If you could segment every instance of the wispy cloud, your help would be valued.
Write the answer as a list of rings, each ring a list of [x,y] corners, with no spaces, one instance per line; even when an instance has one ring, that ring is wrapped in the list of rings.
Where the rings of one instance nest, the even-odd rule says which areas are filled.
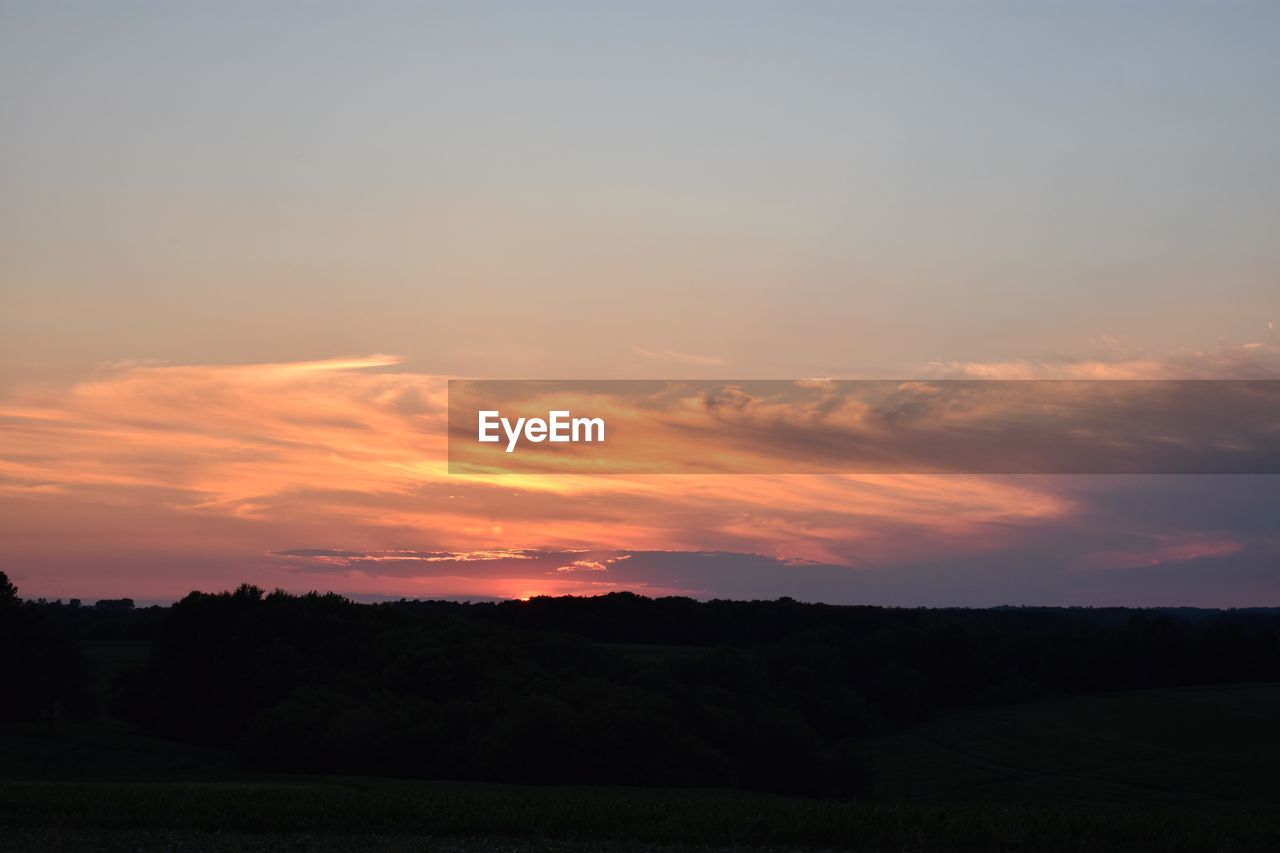
[[[919,372],[920,376],[934,378],[1002,379],[1276,379],[1280,378],[1280,344],[1270,337],[1266,340],[1211,350],[1191,350],[1157,356],[1136,354],[1114,341],[1100,341],[1110,352],[1105,355],[1088,358],[1024,359],[1004,361],[935,361],[923,366]]]
[[[195,586],[214,587],[247,579],[295,588],[323,585],[369,594],[516,596],[539,591],[604,591],[621,588],[703,595],[794,595],[845,601],[867,596],[901,602],[1000,600],[1034,577],[1037,589],[1072,594],[1072,570],[1090,562],[1106,569],[1126,562],[1117,555],[1160,551],[1162,538],[1177,530],[1186,542],[1234,543],[1184,564],[1205,567],[1274,559],[1274,491],[1264,484],[1235,504],[1242,487],[1195,481],[1177,502],[1172,483],[1033,477],[841,475],[677,476],[449,476],[445,463],[446,379],[403,371],[392,357],[288,364],[206,366],[116,365],[74,384],[12,390],[0,403],[0,559],[33,595],[181,594]],[[1235,569],[1237,599],[1276,585]]]
[[[720,366],[728,364],[728,359],[716,356],[694,354],[666,349],[649,349],[637,345],[633,347],[633,351],[644,358],[659,361],[675,362],[684,364],[702,366]]]

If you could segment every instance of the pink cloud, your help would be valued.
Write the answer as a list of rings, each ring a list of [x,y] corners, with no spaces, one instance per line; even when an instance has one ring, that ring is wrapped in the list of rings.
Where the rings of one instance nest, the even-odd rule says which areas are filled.
[[[1026,549],[1053,531],[1072,530],[1085,539],[1113,523],[1089,513],[1090,496],[1055,478],[893,475],[625,476],[450,476],[445,463],[446,379],[403,371],[393,357],[374,357],[285,364],[190,366],[114,365],[71,385],[26,387],[0,398],[0,558],[28,595],[173,597],[194,587],[215,588],[247,580],[301,590],[323,582],[347,592],[393,595],[523,595],[531,591],[574,592],[619,588],[715,595],[729,581],[699,581],[699,571],[764,572],[778,582],[767,591],[821,577],[825,595],[835,595],[845,578]],[[741,556],[684,560],[675,555],[709,553]]]

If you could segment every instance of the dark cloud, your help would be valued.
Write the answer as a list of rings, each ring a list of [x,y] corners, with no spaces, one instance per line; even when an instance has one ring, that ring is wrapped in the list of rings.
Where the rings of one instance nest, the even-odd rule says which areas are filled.
[[[338,549],[306,548],[268,550],[267,556],[291,558],[314,561],[318,564],[346,568],[364,568],[386,564],[439,564],[443,566],[454,564],[497,563],[533,560],[547,557],[547,553],[521,549],[511,549],[459,552],[455,551],[399,550],[382,550],[354,551]],[[381,574],[413,574],[418,572],[374,571]]]
[[[484,598],[483,582],[498,579],[580,578],[591,581],[595,593],[626,589],[651,594],[684,594],[699,598],[767,599],[788,596],[807,601],[904,606],[1087,605],[1146,605],[1255,606],[1280,601],[1280,548],[1275,543],[1175,537],[1109,532],[1083,537],[1077,529],[1050,529],[997,552],[953,555],[883,568],[864,568],[732,551],[604,550],[528,551],[416,559],[378,553],[363,556],[340,551],[341,560],[331,560],[329,549],[295,549],[273,553],[302,560],[312,572],[358,571],[398,578],[460,577],[457,598]],[[478,592],[465,591],[466,578],[478,583]]]

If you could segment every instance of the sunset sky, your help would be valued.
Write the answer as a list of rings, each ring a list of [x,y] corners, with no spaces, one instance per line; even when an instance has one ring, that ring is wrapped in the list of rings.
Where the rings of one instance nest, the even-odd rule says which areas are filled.
[[[445,462],[448,378],[865,378],[1280,379],[1280,5],[1273,3],[755,3],[354,3],[0,2],[0,564],[26,596],[166,600],[245,582],[364,596],[516,597],[613,591],[912,605],[1079,604],[1280,606],[1280,476],[450,475]]]

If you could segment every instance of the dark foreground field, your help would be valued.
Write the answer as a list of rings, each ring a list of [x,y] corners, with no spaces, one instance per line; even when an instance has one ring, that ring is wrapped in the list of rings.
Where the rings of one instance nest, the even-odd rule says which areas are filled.
[[[1280,612],[1055,608],[916,610],[807,604],[786,599],[747,602],[650,599],[628,593],[496,603],[405,601],[361,605],[336,595],[269,593],[249,585],[217,594],[193,593],[170,607],[136,608],[127,600],[82,604],[21,600],[12,585],[0,587],[0,850],[238,851],[285,850],[461,850],[1280,851]]]
[[[1161,808],[963,803],[841,803],[714,793],[389,783],[379,780],[296,779],[229,782],[8,783],[0,787],[4,805],[5,849],[181,850],[482,850],[633,850],[842,849],[865,850],[1274,850],[1280,821],[1262,805],[1224,811],[1173,810]]]
[[[1273,736],[1280,713],[1280,686],[1267,684],[1143,691],[958,711],[869,742],[866,751],[878,782],[867,797],[853,802],[718,791],[436,783],[354,777],[244,776],[220,753],[132,735],[102,724],[74,727],[52,738],[38,729],[8,730],[3,741],[10,779],[0,783],[0,849],[256,851],[270,850],[625,851],[769,849],[944,850],[1074,850],[1265,851],[1280,846],[1280,739]],[[111,768],[124,768],[129,778],[110,777]]]

